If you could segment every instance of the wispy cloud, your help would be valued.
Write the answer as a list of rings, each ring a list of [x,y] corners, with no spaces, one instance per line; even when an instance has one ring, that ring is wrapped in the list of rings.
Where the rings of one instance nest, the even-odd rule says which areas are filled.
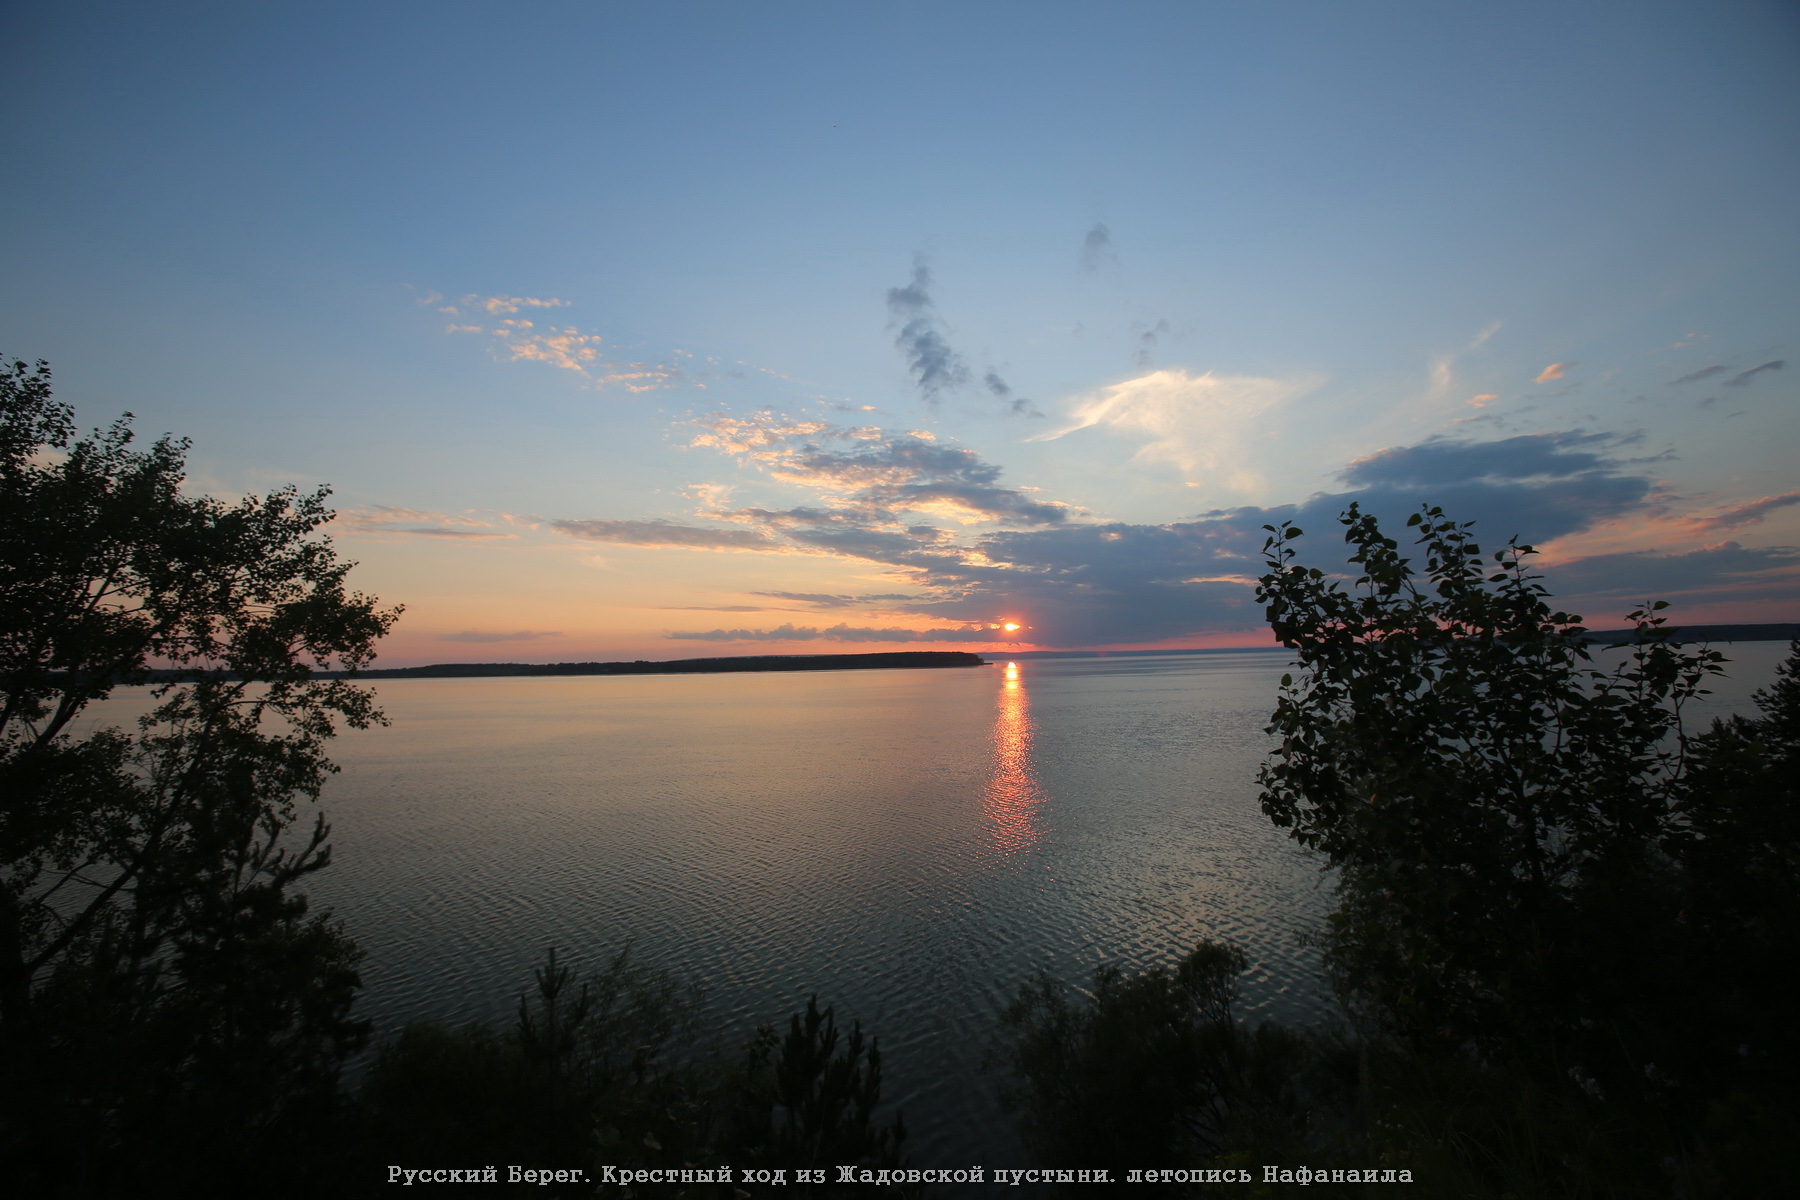
[[[1170,333],[1171,328],[1167,319],[1157,320],[1155,326],[1147,326],[1140,322],[1133,325],[1133,330],[1136,335],[1136,347],[1134,353],[1134,361],[1139,368],[1147,370],[1152,366],[1153,353],[1156,348],[1160,337]]]
[[[1542,384],[1564,378],[1567,370],[1577,364],[1573,362],[1555,362],[1545,367],[1532,381],[1536,384]]]
[[[1249,444],[1279,406],[1316,388],[1323,381],[1317,377],[1278,379],[1248,376],[1192,375],[1181,369],[1164,369],[1113,385],[1077,400],[1067,424],[1028,440],[1049,441],[1096,426],[1143,440],[1135,458],[1168,461],[1183,471],[1204,476],[1204,483],[1242,495],[1254,494],[1264,486],[1263,477],[1250,466]]]
[[[709,360],[697,368],[694,355],[678,350],[661,360],[632,358],[603,335],[571,324],[542,323],[520,313],[570,307],[570,302],[563,299],[470,294],[454,305],[441,306],[437,311],[450,319],[445,328],[448,334],[488,336],[494,356],[508,362],[534,362],[571,372],[596,389],[616,388],[637,394],[680,385],[703,387],[718,373],[716,360]]]
[[[767,410],[745,417],[717,414],[701,419],[691,445],[721,449],[766,470],[774,479],[822,492],[834,520],[868,528],[898,528],[908,517],[934,516],[964,523],[999,521],[1050,525],[1068,519],[1068,506],[1040,500],[999,483],[1000,469],[969,450],[943,443],[926,431],[892,431],[873,426],[842,427],[816,421],[797,421]],[[735,513],[715,512],[711,515],[743,520],[772,520],[776,514],[746,509]]]
[[[1548,573],[1548,581],[1560,596],[1637,601],[1647,597],[1680,598],[1693,602],[1800,596],[1800,547],[1748,548],[1733,540],[1719,544],[1676,553],[1644,551],[1594,555],[1555,565]]]
[[[495,643],[529,641],[563,636],[561,632],[550,631],[487,632],[471,630],[463,632],[441,635],[436,639],[440,641],[466,643]]]
[[[776,591],[753,592],[753,594],[805,604],[820,608],[830,608],[859,606],[865,602],[864,598],[848,595],[816,593],[801,593]]]
[[[923,260],[915,264],[911,282],[903,287],[888,289],[886,296],[891,325],[898,328],[895,341],[922,396],[929,403],[936,403],[942,392],[969,382],[970,373],[960,354],[949,345],[929,292],[933,280]]]
[[[1030,400],[1015,394],[1012,388],[995,370],[989,369],[984,376],[984,383],[990,393],[1007,405],[1009,414],[1033,418],[1042,418],[1044,415]]]
[[[1484,346],[1502,327],[1502,322],[1494,321],[1477,333],[1470,342],[1456,350],[1439,356],[1432,360],[1426,398],[1433,401],[1441,399],[1450,393],[1456,377],[1455,367],[1459,358]],[[1490,400],[1498,398],[1490,395],[1484,398]]]
[[[1708,534],[1762,522],[1770,511],[1800,504],[1800,490],[1776,495],[1767,496],[1731,507],[1706,517],[1685,518],[1685,524],[1696,534]]]
[[[464,304],[477,304],[488,313],[492,315],[512,314],[527,308],[539,309],[565,307],[571,302],[555,298],[510,297],[500,296],[481,297],[472,295],[465,298]]]
[[[1118,257],[1109,230],[1104,223],[1096,223],[1084,236],[1080,257],[1080,266],[1083,271],[1090,274],[1099,271],[1103,264],[1117,265]]]
[[[1772,360],[1741,372],[1725,382],[1727,386],[1744,386],[1753,381],[1756,376],[1770,372],[1782,370],[1785,366],[1785,360]]]
[[[493,523],[470,514],[449,514],[382,505],[368,505],[338,511],[332,522],[332,532],[337,534],[372,536],[390,535],[436,537],[458,539],[513,539],[517,534],[497,530]]]
[[[779,642],[814,641],[906,643],[911,642],[968,642],[997,640],[995,633],[987,626],[918,629],[901,627],[855,627],[841,623],[827,628],[786,624],[767,630],[739,629],[716,629],[707,631],[671,632],[664,636],[673,639],[724,642]]]
[[[659,519],[655,520],[555,520],[547,522],[548,526],[570,536],[588,540],[649,547],[707,550],[758,550],[779,552],[787,548],[763,532],[755,530],[701,527]]]
[[[1721,364],[1713,364],[1684,375],[1672,381],[1671,386],[1691,383],[1701,381],[1715,376],[1725,372],[1728,368]]]
[[[663,611],[689,611],[742,613],[776,611],[795,611],[791,609],[783,609],[754,605],[686,605],[680,606],[666,605],[657,607]]]

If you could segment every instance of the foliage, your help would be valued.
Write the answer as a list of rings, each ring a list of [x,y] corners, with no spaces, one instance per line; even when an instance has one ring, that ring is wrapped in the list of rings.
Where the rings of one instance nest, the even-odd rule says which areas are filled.
[[[1423,575],[1354,504],[1342,519],[1361,574],[1349,590],[1320,570],[1295,563],[1294,526],[1273,527],[1260,594],[1277,637],[1297,654],[1299,675],[1286,677],[1270,729],[1281,739],[1262,772],[1264,810],[1300,843],[1319,851],[1337,872],[1344,904],[1336,915],[1332,951],[1380,1018],[1408,1037],[1438,1036],[1453,1043],[1563,1019],[1580,964],[1561,935],[1582,902],[1646,868],[1671,825],[1686,749],[1679,714],[1722,660],[1717,651],[1682,649],[1663,634],[1660,604],[1630,614],[1640,637],[1613,671],[1595,666],[1579,618],[1553,609],[1528,563],[1533,548],[1510,542],[1488,559],[1469,530],[1430,508],[1411,518],[1424,551]]]
[[[52,1171],[58,1187],[107,1195],[128,1179],[186,1181],[199,1161],[222,1170],[276,1153],[296,1122],[318,1121],[332,1107],[339,1060],[367,1034],[351,1016],[358,952],[341,930],[292,887],[330,861],[322,817],[297,841],[285,834],[333,768],[323,750],[340,722],[358,728],[383,720],[369,692],[342,678],[315,677],[314,669],[362,667],[398,613],[345,588],[348,568],[318,531],[330,518],[324,494],[283,490],[231,504],[182,492],[185,442],[167,438],[135,451],[129,417],[76,441],[72,410],[51,398],[49,369],[20,362],[0,370],[0,949],[0,1034],[8,1071],[1,1146],[31,1170]],[[79,719],[121,685],[151,683],[152,707],[130,731]]]
[[[700,1025],[700,994],[667,972],[637,966],[628,947],[579,987],[552,950],[535,975],[535,998],[521,1001],[517,1021],[504,1033],[480,1023],[455,1031],[434,1023],[415,1023],[381,1051],[360,1092],[362,1180],[374,1191],[383,1164],[400,1160],[473,1166],[507,1162],[583,1165],[643,1168],[695,1167],[780,1168],[787,1172],[782,1196],[831,1197],[847,1191],[837,1184],[837,1165],[901,1166],[905,1130],[900,1118],[879,1122],[880,1054],[857,1026],[841,1040],[830,1008],[820,1010],[814,997],[782,1038],[765,1025],[735,1055],[707,1042]],[[738,1177],[730,1185],[694,1184],[684,1195],[732,1197],[762,1192]],[[795,1183],[795,1169],[827,1166],[824,1185]],[[566,1188],[568,1195],[592,1194],[589,1185]],[[563,1195],[554,1184],[533,1194]]]
[[[1278,638],[1297,655],[1269,729],[1281,739],[1262,769],[1263,809],[1335,872],[1339,901],[1324,942],[1329,963],[1366,1036],[1363,1101],[1369,1145],[1431,1166],[1439,1187],[1454,1195],[1765,1194],[1773,1149],[1798,1133],[1790,1087],[1798,1055],[1784,972],[1800,929],[1799,643],[1776,688],[1757,694],[1765,713],[1688,731],[1681,712],[1724,659],[1714,650],[1676,645],[1655,603],[1630,614],[1636,636],[1610,671],[1597,664],[1579,617],[1555,610],[1528,564],[1533,548],[1513,542],[1486,556],[1469,530],[1433,507],[1416,514],[1420,567],[1354,505],[1342,519],[1359,574],[1349,585],[1295,559],[1299,528],[1271,525],[1261,595]]]
[[[1020,1128],[1034,1161],[1059,1167],[1107,1169],[1121,1181],[1132,1168],[1219,1166],[1248,1154],[1263,1162],[1318,1149],[1332,1134],[1316,1116],[1347,1091],[1342,1057],[1323,1042],[1312,1044],[1271,1024],[1243,1027],[1233,1015],[1237,978],[1246,967],[1241,950],[1204,941],[1171,969],[1159,967],[1131,976],[1112,963],[1096,968],[1091,994],[1079,1001],[1044,972],[1022,987],[1003,1015],[1003,1033],[994,1059],[1008,1074],[1011,1105],[1019,1110]]]

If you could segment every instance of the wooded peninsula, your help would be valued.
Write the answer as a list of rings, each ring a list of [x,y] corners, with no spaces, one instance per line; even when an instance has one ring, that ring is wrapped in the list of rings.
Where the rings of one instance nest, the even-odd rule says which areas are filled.
[[[977,653],[950,651],[910,651],[883,653],[717,657],[662,661],[585,662],[542,664],[502,663],[454,663],[405,668],[363,670],[357,673],[359,678],[429,678],[514,676],[635,675],[648,674],[842,670],[847,669],[965,667],[986,665]]]

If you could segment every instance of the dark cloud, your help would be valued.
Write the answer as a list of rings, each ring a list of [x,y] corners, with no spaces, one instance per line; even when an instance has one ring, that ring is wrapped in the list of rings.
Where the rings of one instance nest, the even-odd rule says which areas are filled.
[[[1215,510],[1193,521],[1151,526],[1114,524],[1002,531],[985,535],[953,563],[910,563],[929,598],[910,608],[921,615],[971,621],[1011,616],[1027,621],[1038,644],[1070,646],[1152,642],[1200,633],[1256,629],[1263,618],[1252,597],[1267,525],[1291,519],[1311,534],[1311,552],[1322,566],[1341,553],[1337,517],[1355,501],[1399,537],[1408,515],[1432,503],[1458,519],[1475,520],[1480,533],[1497,545],[1516,534],[1525,542],[1543,542],[1640,509],[1654,491],[1651,479],[1627,472],[1600,451],[1619,439],[1571,431],[1485,442],[1438,440],[1369,455],[1344,472],[1353,490],[1316,495],[1300,505]]]
[[[949,345],[941,330],[929,291],[932,276],[923,262],[916,264],[910,285],[887,290],[887,304],[892,324],[900,327],[894,343],[905,357],[909,369],[924,399],[934,404],[942,391],[968,383],[970,374],[960,355]]]
[[[652,547],[676,547],[698,549],[754,549],[775,550],[781,547],[761,531],[690,526],[664,520],[558,520],[549,522],[550,526],[568,535],[589,540]]]
[[[1542,542],[1624,514],[1645,502],[1654,483],[1642,475],[1623,473],[1621,463],[1599,452],[1622,443],[1613,435],[1565,431],[1478,442],[1438,438],[1411,446],[1383,450],[1354,461],[1340,477],[1358,487],[1351,492],[1321,495],[1301,506],[1304,519],[1316,524],[1354,500],[1386,523],[1402,522],[1423,504],[1434,504],[1460,519],[1477,521],[1487,537],[1498,542],[1515,535],[1525,542]]]
[[[1671,386],[1695,382],[1709,378],[1725,372],[1727,368],[1720,364],[1713,364],[1690,373],[1671,381]]]
[[[992,638],[991,625],[1004,619],[1025,623],[1032,644],[1065,647],[1152,644],[1199,634],[1259,630],[1264,617],[1254,595],[1268,525],[1291,519],[1307,531],[1302,555],[1323,568],[1339,565],[1345,553],[1338,518],[1353,501],[1376,515],[1393,537],[1405,539],[1405,518],[1424,505],[1438,505],[1456,520],[1475,521],[1482,544],[1493,550],[1511,537],[1538,544],[1606,522],[1651,517],[1665,501],[1642,461],[1617,456],[1629,439],[1574,430],[1479,441],[1442,438],[1367,454],[1343,471],[1346,488],[1285,506],[1221,509],[1167,524],[1077,523],[1067,510],[1001,485],[998,469],[969,451],[917,436],[851,430],[836,438],[811,425],[803,436],[731,434],[780,480],[813,485],[834,497],[829,504],[740,509],[716,515],[730,525],[716,530],[663,522],[563,522],[564,531],[599,527],[608,538],[645,544],[702,545],[836,555],[878,565],[912,592],[877,596],[775,592],[759,594],[825,609],[871,605],[957,627],[932,631],[849,626],[686,632],[670,636],[710,641],[972,641]],[[1800,550],[1748,550],[1731,543],[1686,555],[1616,554],[1556,566],[1550,582],[1559,597],[1728,599],[1740,594],[1800,596]],[[1755,500],[1685,525],[1695,535],[1755,522],[1768,512],[1800,503],[1800,492]],[[906,512],[939,506],[989,519],[999,526],[973,535],[905,520]]]
[[[416,526],[410,527],[391,526],[387,527],[369,527],[366,532],[467,539],[483,539],[510,538],[516,535],[431,526]]]
[[[783,609],[772,609],[766,606],[744,605],[696,605],[694,606],[657,606],[663,611],[743,612],[788,611]]]
[[[1041,418],[1045,415],[1028,399],[1016,396],[1013,390],[997,372],[991,369],[984,376],[984,384],[992,395],[1008,404],[1009,414],[1034,418]]]
[[[1156,326],[1148,327],[1140,322],[1134,322],[1132,328],[1136,336],[1136,348],[1134,352],[1134,362],[1141,369],[1149,369],[1152,365],[1152,353],[1157,346],[1159,337],[1170,332],[1170,327],[1166,319],[1157,321]]]
[[[1753,381],[1754,377],[1763,373],[1782,370],[1785,366],[1785,360],[1778,360],[1766,362],[1739,373],[1726,381],[1726,386],[1744,386]]]
[[[522,631],[506,633],[496,632],[465,631],[458,633],[442,635],[436,640],[448,642],[473,643],[493,643],[536,640],[543,638],[552,638],[564,636],[559,632],[551,631]]]
[[[667,637],[673,639],[724,642],[779,642],[821,640],[847,642],[964,642],[993,640],[993,633],[985,628],[917,630],[897,627],[854,627],[841,623],[835,626],[824,628],[786,624],[770,630],[728,629],[667,633]]]
[[[1543,569],[1547,584],[1557,596],[1565,598],[1620,598],[1632,602],[1655,598],[1734,599],[1774,594],[1800,598],[1800,547],[1747,548],[1732,540],[1721,544],[1678,554],[1618,553],[1586,557]]]
[[[472,540],[515,538],[517,534],[496,532],[489,522],[468,516],[437,513],[384,505],[374,505],[356,509],[339,511],[333,518],[333,532],[347,534],[420,536]]]
[[[1098,271],[1104,262],[1117,263],[1117,254],[1108,229],[1104,224],[1098,223],[1085,234],[1080,257],[1081,268],[1084,272],[1093,273]]]
[[[1688,527],[1698,533],[1708,533],[1749,524],[1760,523],[1769,512],[1781,508],[1800,504],[1800,490],[1764,497],[1736,506],[1709,517],[1689,519]]]
[[[1382,449],[1353,461],[1339,476],[1353,485],[1419,487],[1471,479],[1567,478],[1609,469],[1609,463],[1596,451],[1618,441],[1612,435],[1567,431],[1479,442],[1437,437],[1411,446]]]
[[[882,433],[879,437],[851,442],[849,449],[835,449],[809,440],[783,452],[771,470],[780,479],[843,493],[846,507],[839,510],[793,510],[799,519],[789,523],[854,521],[863,525],[898,522],[900,513],[936,508],[951,509],[984,519],[1031,524],[1057,524],[1066,520],[1069,510],[1063,505],[1036,500],[1017,490],[999,485],[1000,469],[973,452],[915,434]]]
[[[757,592],[753,594],[826,608],[855,606],[863,602],[861,598],[849,595],[771,591],[767,592]]]

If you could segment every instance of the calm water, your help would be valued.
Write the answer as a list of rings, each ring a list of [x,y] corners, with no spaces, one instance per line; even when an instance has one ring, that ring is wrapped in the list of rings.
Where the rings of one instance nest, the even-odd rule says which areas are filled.
[[[1000,1008],[1037,965],[1079,982],[1100,962],[1165,963],[1205,936],[1240,944],[1255,963],[1244,1008],[1303,1016],[1320,1011],[1313,961],[1294,936],[1322,913],[1317,873],[1260,815],[1253,783],[1281,652],[1030,662],[1007,668],[729,675],[381,681],[379,690],[394,727],[341,740],[342,773],[325,795],[338,857],[313,890],[343,917],[368,950],[366,1014],[390,1031],[412,1017],[507,1016],[547,945],[593,967],[629,938],[644,959],[703,982],[722,1027],[741,1032],[792,1013],[812,992],[881,1036],[887,1098],[903,1108],[920,1165],[1023,1161],[980,1061]]]
[[[1099,962],[1167,963],[1204,936],[1238,944],[1252,961],[1241,1011],[1302,1022],[1328,1015],[1313,956],[1297,939],[1327,908],[1317,870],[1259,812],[1254,780],[1285,652],[1258,651],[1185,656],[1023,662],[1011,668],[679,676],[378,681],[393,727],[340,737],[323,805],[334,827],[335,862],[312,886],[366,948],[364,1013],[387,1035],[415,1017],[509,1019],[546,947],[586,970],[631,939],[638,958],[704,984],[716,1026],[732,1041],[803,1006],[811,992],[881,1037],[887,1098],[904,1108],[916,1166],[1026,1164],[980,1062],[1001,1006],[1038,965],[1079,984]],[[1737,665],[1695,717],[1743,709],[1787,651],[1779,642],[1724,647]]]

